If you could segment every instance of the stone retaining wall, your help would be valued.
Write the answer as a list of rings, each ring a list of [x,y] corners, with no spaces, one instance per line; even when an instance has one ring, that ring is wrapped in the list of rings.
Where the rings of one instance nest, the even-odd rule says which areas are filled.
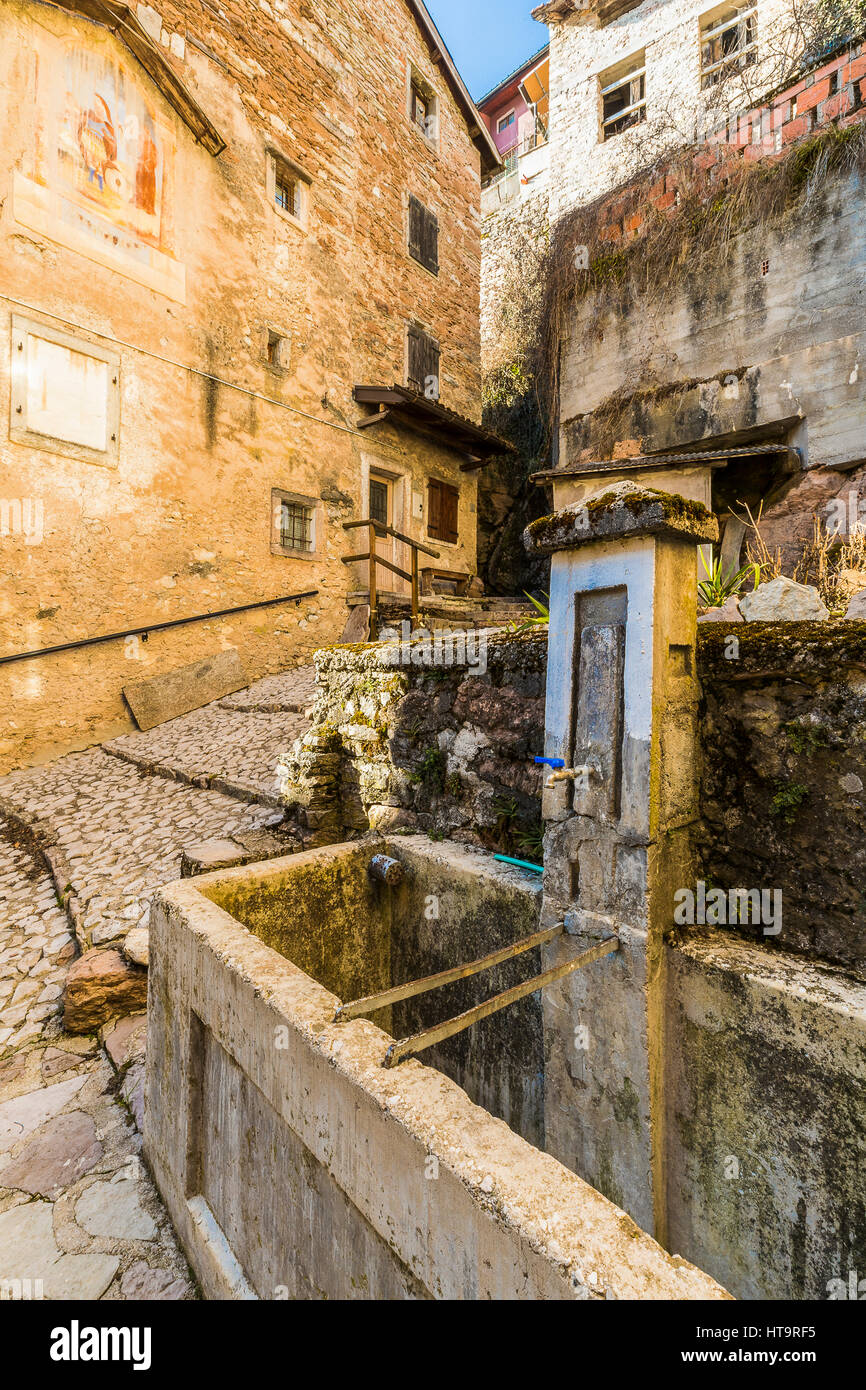
[[[527,845],[526,838],[539,830],[541,774],[531,758],[542,750],[547,635],[481,632],[444,640],[380,647],[334,647],[315,654],[319,686],[311,729],[280,761],[281,788],[286,800],[296,804],[308,844],[328,844],[367,829],[412,829],[509,852],[540,862],[540,841]],[[397,656],[396,664],[383,664],[382,654]]]

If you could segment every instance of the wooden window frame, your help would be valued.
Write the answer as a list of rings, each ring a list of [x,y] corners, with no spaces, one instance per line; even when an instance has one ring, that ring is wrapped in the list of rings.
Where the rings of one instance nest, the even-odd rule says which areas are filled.
[[[434,87],[410,61],[407,68],[406,112],[410,123],[415,131],[423,138],[428,147],[436,154],[439,150],[440,104],[439,99]],[[423,126],[416,118],[415,111],[416,98],[424,104],[426,114]]]
[[[274,147],[270,146],[266,150],[266,188],[268,200],[276,216],[296,229],[304,232],[308,230],[310,218],[312,179],[303,167]],[[277,202],[277,188],[281,176],[295,185],[297,189],[299,211],[297,215]]]
[[[423,327],[416,323],[409,323],[406,330],[406,383],[410,390],[415,390],[428,399],[438,401],[441,397],[441,343]],[[431,356],[435,355],[435,373],[426,372],[424,380],[418,383],[418,378],[411,376],[412,360],[411,342],[413,338],[423,338],[431,351]],[[426,388],[427,378],[432,375],[436,377],[437,395],[428,397]]]
[[[598,80],[600,112],[600,138],[603,143],[617,137],[645,122],[647,118],[646,63],[645,50],[640,50],[628,58],[599,73]],[[605,98],[612,94],[626,87],[630,88],[628,104],[609,116],[605,116]],[[619,126],[626,119],[628,124]],[[636,92],[635,83],[639,84]]]
[[[733,5],[721,9],[717,7],[699,17],[699,45],[701,90],[710,90],[728,75],[757,61],[758,37],[758,6],[756,2],[751,4]],[[738,47],[709,64],[705,65],[705,51],[707,44],[736,29],[738,37]]]

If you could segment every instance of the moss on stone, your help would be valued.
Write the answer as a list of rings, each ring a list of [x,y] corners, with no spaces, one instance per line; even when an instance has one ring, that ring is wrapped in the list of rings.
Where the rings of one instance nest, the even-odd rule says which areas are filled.
[[[737,624],[732,630],[722,623],[700,624],[698,631],[698,657],[702,672],[717,678],[737,680],[746,676],[763,677],[808,673],[825,678],[838,674],[840,667],[859,667],[866,670],[866,621],[845,619],[805,622],[761,622]],[[731,636],[737,639],[738,655],[735,659],[726,655]]]

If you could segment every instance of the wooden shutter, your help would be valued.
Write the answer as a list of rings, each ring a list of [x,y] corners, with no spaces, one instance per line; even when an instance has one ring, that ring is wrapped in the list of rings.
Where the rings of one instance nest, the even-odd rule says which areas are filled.
[[[428,535],[432,538],[451,543],[456,543],[458,539],[458,513],[459,491],[456,487],[431,479],[428,484],[428,516],[427,523]]]
[[[441,497],[441,485],[438,481],[430,480],[428,484],[428,512],[427,525],[428,535],[435,539],[440,539]]]
[[[450,543],[456,543],[458,539],[458,524],[457,526],[459,493],[458,488],[442,483],[441,488],[442,511],[440,539]]]
[[[409,195],[409,254],[431,272],[438,275],[438,241],[439,229],[437,216],[412,195]]]
[[[426,393],[428,379],[434,378],[436,383],[436,392],[432,399],[438,399],[439,366],[440,356],[438,344],[421,330],[411,326],[408,331],[408,365],[407,382],[410,387],[422,394]]]

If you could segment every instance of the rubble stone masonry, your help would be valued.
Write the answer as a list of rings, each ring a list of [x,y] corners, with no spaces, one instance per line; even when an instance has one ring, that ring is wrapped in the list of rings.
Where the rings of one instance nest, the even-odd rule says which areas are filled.
[[[46,5],[13,0],[0,7],[0,400],[10,428],[0,430],[0,654],[29,650],[308,590],[318,593],[303,602],[0,667],[0,769],[37,761],[132,728],[120,688],[228,647],[238,647],[249,679],[304,661],[311,650],[339,636],[347,615],[345,591],[366,581],[339,557],[363,546],[343,533],[342,522],[365,514],[368,470],[379,469],[395,483],[395,526],[426,539],[421,503],[430,475],[459,487],[458,543],[436,545],[450,570],[475,572],[475,474],[460,473],[461,454],[386,422],[360,432],[352,385],[405,383],[407,326],[415,322],[440,342],[441,404],[479,421],[480,156],[466,117],[409,4],[293,1],[139,5],[117,29],[148,44],[147,69],[105,23],[99,4]],[[272,490],[300,499],[313,513],[313,552],[292,556],[273,543]],[[406,223],[410,193],[439,217],[439,276],[408,256]],[[427,138],[408,116],[412,74],[436,100],[436,138]],[[275,171],[289,183],[286,211],[275,205]],[[106,406],[104,420],[86,414],[91,397]],[[36,362],[36,378],[20,371],[25,358]]]

